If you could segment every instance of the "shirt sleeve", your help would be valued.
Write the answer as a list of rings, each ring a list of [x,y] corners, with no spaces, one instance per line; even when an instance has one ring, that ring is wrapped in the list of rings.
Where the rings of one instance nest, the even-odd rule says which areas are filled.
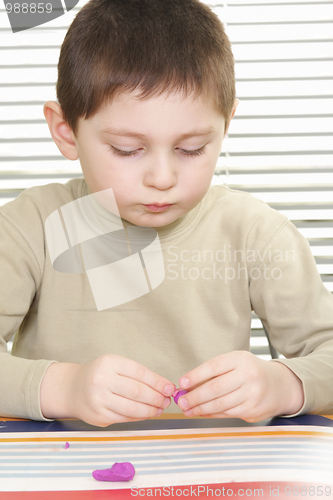
[[[24,232],[5,212],[0,212],[0,382],[0,416],[7,417],[27,418],[36,420],[53,421],[42,416],[40,404],[40,386],[45,372],[49,365],[56,361],[44,360],[34,360],[19,358],[7,352],[7,343],[17,331],[25,320],[25,316],[36,299],[41,285],[42,275],[41,259],[36,256],[36,251],[33,244],[24,236]]]
[[[302,382],[304,391],[304,404],[300,411],[288,417],[308,413],[332,414],[333,409],[333,296],[324,285],[318,272],[308,241],[287,218],[277,226],[273,234],[266,228],[268,236],[264,244],[258,224],[251,233],[249,239],[250,244],[256,253],[256,260],[248,265],[251,303],[256,314],[261,318],[269,335],[272,345],[287,359],[271,360],[274,362],[283,363],[297,375]],[[255,247],[258,241],[263,243]]]

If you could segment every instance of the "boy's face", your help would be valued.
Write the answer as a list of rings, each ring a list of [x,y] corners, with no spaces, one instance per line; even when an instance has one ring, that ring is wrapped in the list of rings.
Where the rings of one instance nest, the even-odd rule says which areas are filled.
[[[195,98],[189,97],[185,98],[179,94],[166,95],[140,100],[132,93],[122,93],[92,117],[86,120],[80,118],[76,137],[72,134],[85,179],[91,192],[96,192],[112,188],[121,217],[137,226],[158,227],[168,225],[195,207],[201,200],[209,189],[221,148],[224,135],[225,120],[214,108],[212,103],[203,97]],[[149,205],[171,205],[162,210]],[[185,133],[189,137],[182,137]]]

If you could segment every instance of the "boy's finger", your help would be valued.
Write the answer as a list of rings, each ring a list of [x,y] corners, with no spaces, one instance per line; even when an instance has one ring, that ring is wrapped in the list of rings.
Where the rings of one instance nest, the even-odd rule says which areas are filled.
[[[198,416],[208,414],[222,413],[232,408],[241,404],[244,400],[244,391],[238,390],[242,386],[233,378],[231,372],[229,379],[225,384],[223,379],[230,374],[226,374],[216,378],[200,387],[200,389],[206,389],[204,394],[202,391],[200,396],[195,394],[199,390],[191,391],[190,393],[179,399],[178,403],[183,412],[187,416]],[[216,383],[216,388],[211,387],[212,383]],[[185,406],[185,400],[188,405]]]
[[[175,389],[175,385],[165,378],[160,376],[136,361],[125,358],[119,356],[119,359],[114,368],[119,375],[133,379],[143,383],[162,394],[165,396],[170,397],[173,393]]]
[[[112,386],[112,393],[116,395],[121,396],[130,400],[135,401],[158,408],[164,408],[164,409],[170,405],[171,401],[170,397],[166,397],[162,394],[154,389],[143,383],[128,377],[120,376],[115,379],[115,380]]]
[[[188,409],[198,410],[193,415],[199,415],[203,406],[207,403],[212,403],[212,408],[209,407],[208,412],[206,407],[204,412],[211,413],[215,413],[220,409],[215,406],[221,404],[222,402],[221,398],[225,397],[224,401],[228,401],[229,395],[233,398],[238,389],[242,386],[244,381],[238,372],[234,370],[229,371],[229,372],[214,378],[199,386],[195,389],[190,391],[185,395],[180,397],[178,401],[179,407],[183,410],[190,410]]]
[[[189,372],[180,378],[179,383],[180,387],[187,390],[193,387],[203,383],[213,378],[228,372],[234,369],[236,365],[236,359],[235,352],[236,351],[224,354],[215,357],[205,362]]]
[[[124,397],[112,394],[109,402],[105,402],[105,407],[109,410],[122,416],[127,418],[144,419],[158,417],[162,412],[164,408],[159,408],[148,405],[138,402],[130,400]]]

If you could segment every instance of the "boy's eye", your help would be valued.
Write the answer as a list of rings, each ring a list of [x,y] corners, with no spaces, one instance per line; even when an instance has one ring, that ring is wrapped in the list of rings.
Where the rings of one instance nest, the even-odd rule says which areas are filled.
[[[139,150],[128,151],[120,150],[114,147],[115,146],[110,146],[111,152],[116,155],[119,156],[135,156],[137,155]]]
[[[202,154],[204,152],[206,145],[201,148],[196,150],[189,150],[181,149],[181,152],[186,155],[189,156],[193,156]]]
[[[114,147],[115,146],[110,146],[110,148],[113,154],[124,157],[129,156],[136,156],[139,152],[139,150],[128,151],[120,150]],[[201,154],[204,152],[206,145],[201,148],[196,150],[190,150],[180,149],[181,152],[186,156],[196,156]]]

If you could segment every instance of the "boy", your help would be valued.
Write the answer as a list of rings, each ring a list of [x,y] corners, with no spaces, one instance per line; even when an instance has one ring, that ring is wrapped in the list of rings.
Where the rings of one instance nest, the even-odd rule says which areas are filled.
[[[255,422],[277,415],[290,416],[311,412],[328,413],[333,410],[333,298],[322,283],[308,244],[287,218],[247,193],[210,185],[223,140],[236,109],[233,59],[230,44],[218,19],[208,7],[196,0],[90,0],[76,16],[65,38],[59,60],[57,90],[58,103],[49,101],[43,109],[53,139],[66,159],[80,160],[84,178],[27,190],[1,209],[1,329],[2,333],[0,415],[38,419],[77,418],[98,426],[159,416],[163,410],[180,411],[170,399],[177,381],[189,393],[179,399],[179,405],[186,416],[233,417]],[[97,310],[83,243],[79,246],[84,272],[57,271],[50,244],[48,218],[61,212],[65,229],[65,208],[111,189],[127,236],[136,229],[157,231],[165,267],[163,282],[131,301]],[[288,359],[264,361],[248,352],[252,308],[264,322],[274,346]],[[88,207],[84,224],[105,233],[116,218],[103,202],[95,209]],[[125,242],[111,232],[104,239],[106,255]],[[16,331],[12,355],[5,353],[5,344]],[[129,243],[127,256],[138,258]],[[50,234],[54,245],[60,245],[58,236]],[[145,275],[150,273],[145,259]],[[112,292],[112,281],[105,284]]]

